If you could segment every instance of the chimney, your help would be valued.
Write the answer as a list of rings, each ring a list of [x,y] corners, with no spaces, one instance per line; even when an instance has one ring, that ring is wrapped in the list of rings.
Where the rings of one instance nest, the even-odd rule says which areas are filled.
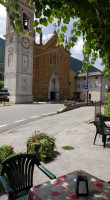
[[[40,44],[42,44],[42,32],[41,30],[40,37]]]

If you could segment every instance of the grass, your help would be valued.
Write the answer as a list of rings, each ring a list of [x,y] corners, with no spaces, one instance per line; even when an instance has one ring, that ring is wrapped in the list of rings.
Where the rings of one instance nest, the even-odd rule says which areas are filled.
[[[65,150],[73,150],[75,148],[71,146],[63,146],[62,148]]]

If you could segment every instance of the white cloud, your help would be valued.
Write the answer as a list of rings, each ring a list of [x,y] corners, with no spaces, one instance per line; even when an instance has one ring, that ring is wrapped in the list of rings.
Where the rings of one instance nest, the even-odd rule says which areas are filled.
[[[4,39],[6,38],[2,35],[0,35],[0,38]]]
[[[2,5],[0,3],[0,17],[4,17],[5,19],[6,15],[6,8]]]
[[[102,64],[101,66],[102,60],[101,58],[97,58],[96,62],[95,62],[94,66],[101,70],[103,70],[104,66]]]
[[[42,40],[43,40],[43,44],[49,40],[47,39],[50,39],[53,34],[49,34],[51,33],[47,34],[44,34]],[[37,42],[39,45],[40,41],[40,35],[37,35],[36,38],[35,42],[36,40],[36,44]]]
[[[83,48],[83,39],[81,36],[76,43],[76,44],[73,48],[72,47],[70,51],[72,55],[70,55],[78,59],[82,60],[83,58],[82,52]]]
[[[45,34],[47,35],[43,35],[43,41],[44,43],[48,41],[46,40],[49,40],[52,36],[54,34]]]
[[[3,38],[3,37],[6,33],[6,8],[4,6],[0,5],[0,37]]]

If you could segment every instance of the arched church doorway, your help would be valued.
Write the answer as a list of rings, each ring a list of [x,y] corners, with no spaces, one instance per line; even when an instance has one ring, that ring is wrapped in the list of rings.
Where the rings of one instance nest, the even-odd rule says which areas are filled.
[[[57,72],[53,72],[53,73],[50,80],[48,90],[48,99],[53,101],[58,100],[59,100],[59,84],[58,77],[56,73]]]

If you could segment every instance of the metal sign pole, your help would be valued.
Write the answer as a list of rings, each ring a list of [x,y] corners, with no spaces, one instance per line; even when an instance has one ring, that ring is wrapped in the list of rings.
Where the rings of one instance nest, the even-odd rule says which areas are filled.
[[[87,78],[86,76],[87,82],[87,87],[88,85],[88,67],[87,70]],[[87,106],[88,104],[88,89],[87,91]]]

